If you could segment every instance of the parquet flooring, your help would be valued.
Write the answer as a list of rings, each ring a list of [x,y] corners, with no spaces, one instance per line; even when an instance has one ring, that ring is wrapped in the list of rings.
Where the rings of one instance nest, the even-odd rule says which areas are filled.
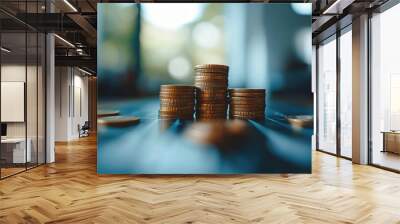
[[[400,175],[368,166],[351,165],[351,162],[318,152],[313,152],[313,175],[241,175],[219,176],[208,175],[204,176],[125,176],[113,175],[100,176],[96,174],[96,144],[94,136],[67,144],[56,144],[56,163],[40,167],[4,180],[0,181],[0,223],[374,223],[400,223]]]

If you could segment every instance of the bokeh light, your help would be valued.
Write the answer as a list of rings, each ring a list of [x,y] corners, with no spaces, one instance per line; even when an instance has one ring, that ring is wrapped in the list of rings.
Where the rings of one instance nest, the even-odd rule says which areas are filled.
[[[168,69],[169,74],[174,78],[179,80],[183,80],[189,77],[191,68],[192,66],[188,59],[185,57],[180,56],[174,58],[169,62]]]
[[[293,10],[295,12],[300,15],[311,15],[312,9],[312,4],[310,3],[291,3],[291,7]]]
[[[297,32],[295,36],[295,46],[296,52],[302,60],[304,62],[308,64],[311,64],[312,52],[311,44],[312,36],[311,29],[307,27],[308,28],[303,28],[298,31]]]
[[[220,40],[221,34],[221,33],[217,26],[216,27],[213,23],[207,22],[201,22],[196,25],[193,31],[192,36],[196,44],[200,46],[201,47],[208,48],[212,48],[218,45]]]
[[[202,14],[204,6],[201,4],[192,4],[188,3],[184,4],[176,3],[169,3],[159,4],[149,3],[147,4],[143,4],[143,14],[145,19],[151,24],[160,28],[169,29],[177,29],[186,24],[196,21]]]

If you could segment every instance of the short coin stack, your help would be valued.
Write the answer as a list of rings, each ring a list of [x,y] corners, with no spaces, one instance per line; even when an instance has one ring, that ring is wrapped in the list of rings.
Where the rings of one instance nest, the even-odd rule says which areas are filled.
[[[264,112],[265,114],[265,89],[256,89],[238,88],[233,89],[229,89],[230,102],[229,107],[229,117],[232,119],[246,119],[263,120],[265,117]]]
[[[162,119],[174,119],[193,120],[193,117],[195,109],[195,90],[196,90],[194,86],[186,85],[160,85],[160,106],[159,117]]]
[[[199,120],[226,119],[227,115],[227,97],[228,79],[228,75],[229,67],[225,65],[211,64],[204,64],[195,66],[195,85],[197,88],[197,93],[196,114],[196,118]]]

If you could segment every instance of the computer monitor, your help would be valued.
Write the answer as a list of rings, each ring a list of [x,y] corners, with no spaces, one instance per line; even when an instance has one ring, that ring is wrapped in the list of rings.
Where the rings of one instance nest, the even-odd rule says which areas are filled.
[[[1,123],[1,136],[7,136],[7,124],[5,123]]]

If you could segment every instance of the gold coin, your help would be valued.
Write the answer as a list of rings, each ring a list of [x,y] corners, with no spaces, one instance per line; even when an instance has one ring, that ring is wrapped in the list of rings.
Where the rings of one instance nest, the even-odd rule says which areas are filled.
[[[160,92],[159,95],[162,96],[177,97],[182,97],[180,96],[187,97],[193,97],[195,94],[195,92]]]
[[[159,113],[166,114],[189,114],[194,112],[194,108],[186,109],[182,110],[182,109],[180,110],[176,109],[176,110],[172,108],[168,108],[171,110],[168,110],[164,108],[160,108]]]
[[[162,90],[158,93],[168,95],[190,95],[195,94],[195,90],[187,91],[168,91]]]
[[[201,89],[206,88],[226,88],[228,85],[225,83],[202,83],[196,82],[195,85]]]
[[[265,98],[266,95],[265,94],[261,94],[247,93],[229,93],[229,96],[232,97],[237,97],[252,98]]]
[[[240,112],[263,112],[266,110],[263,108],[234,108],[230,107],[229,110],[231,113]]]
[[[266,106],[263,102],[257,103],[240,102],[234,102],[236,103],[230,102],[229,104],[231,108],[234,108],[238,106],[240,107],[238,108],[242,107],[259,108],[265,108]]]
[[[204,74],[200,73],[195,75],[195,80],[223,80],[228,81],[228,77],[227,75],[223,76],[225,75],[215,75],[215,73],[211,75],[207,75],[207,73]]]
[[[265,89],[248,88],[247,88],[233,88],[229,89],[229,92],[238,93],[264,93],[265,95]]]
[[[180,115],[185,115],[192,114],[196,111],[193,109],[182,110],[178,109],[173,109],[169,108],[169,109],[164,108],[160,108],[159,113],[160,114],[167,115],[171,115],[175,114]]]
[[[203,87],[199,88],[196,94],[198,95],[204,93],[212,93],[210,94],[217,93],[221,93],[226,95],[227,94],[226,87],[211,88],[209,87]]]
[[[195,97],[191,98],[179,97],[161,97],[159,98],[160,102],[168,103],[172,102],[170,103],[194,103],[196,98]]]
[[[161,98],[166,99],[172,98],[170,99],[175,99],[179,98],[177,99],[188,100],[196,98],[194,94],[166,94],[162,93],[158,96]]]
[[[200,95],[199,95],[195,98],[200,99],[217,99],[227,101],[228,97],[224,94],[215,94],[217,93],[213,94],[205,93]]]
[[[172,105],[168,104],[170,105],[160,105],[160,108],[163,110],[185,110],[194,109],[194,106],[190,105]]]
[[[265,102],[265,98],[263,97],[245,97],[231,96],[230,99],[231,102],[243,102],[241,101],[248,102]]]
[[[196,110],[196,113],[203,114],[227,114],[227,110],[226,109],[224,110],[220,109],[222,110],[214,109],[216,110]]]
[[[200,65],[196,65],[194,68],[195,70],[200,69],[218,69],[222,70],[227,71],[229,70],[229,66],[220,64],[202,64]]]
[[[257,116],[265,114],[263,113],[265,112],[261,112],[247,111],[235,111],[230,113],[233,115],[244,116]]]
[[[229,116],[230,119],[237,119],[246,120],[250,119],[253,120],[265,120],[265,117],[263,116],[256,116],[252,117],[248,116]]]
[[[204,88],[198,88],[198,91],[196,92],[197,94],[206,93],[222,93],[227,94],[227,88],[223,87],[225,88],[206,88],[202,87]]]
[[[189,91],[195,88],[194,87],[193,85],[179,85],[171,84],[167,84],[165,85],[160,85],[160,90],[185,90]]]
[[[230,107],[235,108],[265,108],[265,104],[263,102],[259,103],[258,102],[254,103],[250,102],[251,103],[244,101],[246,102],[240,101],[234,101],[236,102],[230,101],[229,104]]]
[[[117,110],[101,110],[97,113],[97,117],[101,118],[102,117],[116,116],[120,114],[121,113]]]
[[[99,119],[98,120],[98,124],[104,126],[113,126],[118,127],[134,125],[140,122],[140,118],[133,116],[115,116],[111,117],[106,117]]]
[[[225,86],[227,87],[228,85],[228,81],[226,80],[198,80],[196,79],[194,83],[195,83],[195,86],[199,88],[199,84],[200,86],[215,85],[226,87]]]
[[[200,104],[205,104],[203,103],[212,104],[223,104],[223,103],[227,104],[227,101],[225,100],[220,100],[206,99],[202,99],[197,101],[197,105]]]
[[[223,108],[227,108],[227,104],[224,103],[220,104],[219,104],[204,103],[196,105],[197,108],[206,108],[211,109],[216,108],[218,109]]]
[[[223,94],[204,94],[196,96],[199,98],[212,98],[223,99],[227,99],[227,96]]]
[[[163,107],[173,106],[174,107],[194,107],[195,105],[195,103],[193,102],[166,102],[160,101],[160,106]]]
[[[215,72],[214,73],[208,72],[207,73],[203,72],[202,73],[196,72],[194,77],[200,79],[212,79],[225,80],[229,80],[228,75],[227,73],[223,73]]]
[[[205,112],[198,113],[197,111],[196,116],[197,117],[226,117],[227,113],[217,112],[219,113],[203,113]]]

